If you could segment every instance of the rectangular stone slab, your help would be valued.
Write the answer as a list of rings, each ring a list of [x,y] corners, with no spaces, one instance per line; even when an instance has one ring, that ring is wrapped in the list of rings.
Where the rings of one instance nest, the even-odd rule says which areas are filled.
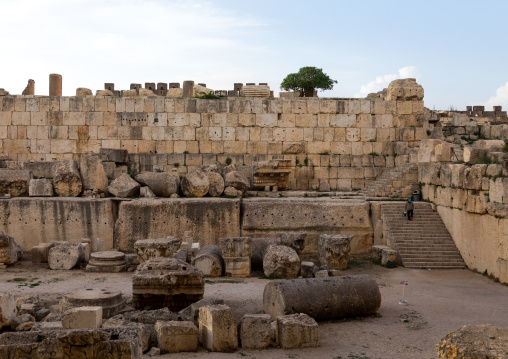
[[[371,251],[373,234],[369,212],[369,203],[362,200],[345,200],[325,198],[285,198],[275,199],[249,198],[242,201],[242,236],[261,237],[275,237],[276,232],[287,231],[307,232],[304,253],[317,253],[317,239],[320,234],[329,233],[337,233],[349,235],[354,235],[351,244],[351,253],[366,253]]]
[[[240,233],[240,201],[236,199],[226,199],[206,198],[194,199],[186,198],[184,199],[162,199],[140,200],[121,202],[119,206],[118,218],[115,228],[115,241],[120,251],[133,252],[134,243],[138,240],[149,238],[163,238],[169,236],[180,238],[185,238],[184,232],[190,230],[197,234],[195,240],[202,246],[209,244],[219,244],[219,238],[238,237]]]

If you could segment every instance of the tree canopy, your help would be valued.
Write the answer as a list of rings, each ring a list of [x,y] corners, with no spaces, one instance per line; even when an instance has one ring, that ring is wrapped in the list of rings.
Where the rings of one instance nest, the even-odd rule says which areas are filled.
[[[333,80],[320,69],[315,67],[303,67],[296,73],[292,73],[286,76],[286,78],[282,81],[281,86],[282,89],[288,91],[292,90],[295,91],[299,91],[301,97],[312,97],[315,89],[327,90],[331,90],[338,81]]]

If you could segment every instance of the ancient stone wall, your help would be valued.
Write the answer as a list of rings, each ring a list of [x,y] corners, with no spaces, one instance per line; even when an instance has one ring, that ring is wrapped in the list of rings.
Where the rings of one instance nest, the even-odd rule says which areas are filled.
[[[197,166],[218,162],[224,164],[229,157],[233,164],[247,168],[254,162],[281,156],[290,160],[294,169],[289,181],[289,189],[318,189],[320,180],[327,182],[332,190],[362,188],[385,168],[409,162],[407,148],[418,146],[420,141],[428,136],[423,117],[424,108],[422,100],[375,100],[351,100],[293,99],[232,98],[215,100],[154,97],[124,98],[95,96],[71,97],[2,96],[0,100],[0,155],[15,161],[49,161],[62,157],[78,159],[81,154],[99,153],[100,147],[129,150],[131,166],[138,171],[169,171],[175,168],[182,173],[194,170]]]

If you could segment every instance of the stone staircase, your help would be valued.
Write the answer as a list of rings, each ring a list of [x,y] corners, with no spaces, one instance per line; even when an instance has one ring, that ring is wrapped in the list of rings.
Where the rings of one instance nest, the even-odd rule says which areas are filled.
[[[418,166],[414,163],[407,163],[396,167],[388,168],[373,182],[361,190],[357,192],[357,196],[386,197],[396,198],[405,197],[410,198],[413,190],[418,189]]]
[[[403,215],[405,202],[395,202],[381,205],[381,214],[383,222],[383,234],[387,241],[387,244],[398,251],[404,267],[413,268],[451,269],[462,268],[466,268],[464,261],[451,236],[438,213],[433,211],[430,203],[422,202],[415,202],[414,216],[411,222]]]

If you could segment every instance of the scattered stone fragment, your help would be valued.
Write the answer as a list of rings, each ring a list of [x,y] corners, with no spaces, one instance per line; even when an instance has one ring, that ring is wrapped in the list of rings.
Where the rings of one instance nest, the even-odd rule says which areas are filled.
[[[246,192],[250,187],[250,184],[248,178],[242,173],[238,171],[230,171],[232,172],[228,172],[225,176],[225,187],[233,187],[238,190],[242,192],[242,194]]]
[[[155,198],[156,196],[152,190],[147,186],[145,186],[140,188],[140,197],[147,198]]]
[[[238,190],[235,188],[231,186],[229,186],[224,189],[224,195],[228,197],[241,197],[242,195],[242,191]]]
[[[126,266],[125,255],[123,252],[115,251],[102,251],[100,252],[94,252],[90,254],[90,259],[86,267],[86,271],[95,272],[110,272],[114,273],[126,271]]]
[[[319,236],[318,243],[318,251],[321,265],[325,265],[332,269],[342,270],[347,268],[349,257],[349,253],[351,249],[350,243],[353,238],[351,235],[329,234],[323,234]]]
[[[250,276],[251,270],[251,256],[252,252],[251,248],[251,237],[234,237],[232,238],[224,238],[220,239],[220,245],[225,265],[225,272],[227,276],[238,277],[246,277]]]
[[[20,245],[14,240],[14,238],[7,235],[2,231],[0,229],[0,265],[8,265],[12,264],[16,262],[22,258],[23,252]]]
[[[508,328],[504,327],[497,327],[489,325],[467,325],[454,332],[447,334],[436,346],[439,359],[479,358],[508,358]]]
[[[276,238],[280,241],[279,244],[289,247],[295,250],[299,255],[303,251],[305,247],[305,243],[306,233],[304,232],[281,232],[276,234]]]
[[[275,244],[273,245],[280,244],[279,239],[275,238],[252,238],[251,241],[252,252],[251,257],[251,266],[252,270],[263,270],[263,259],[267,249],[269,245]]]
[[[301,276],[304,278],[310,278],[314,277],[314,269],[315,265],[313,262],[303,261],[301,263]]]
[[[127,174],[123,174],[111,182],[107,189],[109,193],[110,193],[116,197],[125,198],[139,195],[140,184],[134,180]]]
[[[224,300],[220,299],[203,299],[181,310],[178,314],[182,316],[185,320],[189,320],[193,322],[197,326],[199,326],[199,308],[209,305],[213,305],[224,304]]]
[[[208,178],[210,185],[208,192],[209,196],[215,197],[220,196],[224,192],[225,184],[223,177],[218,173],[213,171],[207,171],[209,172],[205,172]]]
[[[397,263],[397,257],[398,251],[393,249],[383,249],[382,253],[381,264],[384,266],[391,268],[396,267]]]
[[[133,277],[133,307],[138,308],[151,307],[156,308],[167,307],[173,311],[178,311],[203,298],[204,290],[204,282],[202,273],[190,264],[175,258],[171,258],[157,257],[140,264]]]
[[[86,88],[77,88],[76,91],[76,96],[89,96],[93,95],[93,93],[90,89]]]
[[[62,312],[64,312],[72,308],[81,307],[102,307],[102,314],[103,318],[107,319],[117,314],[125,309],[125,302],[120,291],[114,291],[106,289],[88,288],[84,288],[63,296],[59,305]]]
[[[327,320],[368,315],[376,313],[381,304],[381,295],[376,281],[368,275],[357,275],[353,276],[345,276],[321,278],[284,280],[272,281],[265,286],[263,297],[263,304],[265,313],[270,315],[272,319],[282,315],[298,313],[304,313],[318,320]]]
[[[53,184],[54,190],[58,196],[65,197],[77,197],[82,191],[82,181],[80,173],[76,161],[69,159],[58,159],[53,166]]]
[[[140,183],[145,186],[148,186],[157,197],[169,197],[174,194],[178,193],[178,187],[180,181],[178,175],[173,173],[165,172],[143,172],[135,177],[136,181]]]
[[[169,237],[165,238],[151,239],[137,240],[134,244],[134,248],[137,254],[140,264],[148,260],[158,257],[175,257],[182,244],[180,240],[174,237]]]
[[[269,314],[245,314],[241,320],[240,333],[241,347],[247,349],[264,349],[270,346],[271,339],[270,335],[271,321]]]
[[[137,254],[125,254],[125,258],[127,269],[128,272],[136,270],[138,265],[140,264],[139,258],[138,258]]]
[[[329,276],[328,271],[329,270],[319,270],[314,273],[314,277],[317,278],[322,278],[327,277]]]
[[[0,328],[10,325],[10,321],[16,316],[17,312],[16,301],[14,296],[10,294],[6,293],[0,293]]]
[[[155,95],[152,90],[147,89],[143,88],[141,88],[139,89],[139,93],[138,95],[142,97],[146,97],[155,96]]]
[[[300,270],[300,260],[297,253],[294,249],[281,245],[270,245],[267,249],[263,261],[263,269],[265,276],[275,278],[294,278],[298,277]]]
[[[28,195],[29,189],[29,183],[32,177],[31,171],[26,170],[22,170],[0,169],[0,196],[9,195],[13,197],[24,196]]]
[[[96,328],[100,328],[102,324],[102,307],[80,307],[71,309],[65,312],[62,321],[62,325],[64,329],[73,329]]]
[[[15,329],[23,323],[30,322],[35,322],[35,318],[32,315],[28,314],[24,314],[16,316],[10,320],[10,326],[12,330],[17,330]]]
[[[146,324],[135,322],[133,322],[117,318],[117,315],[107,320],[102,324],[102,328],[132,327],[140,329],[140,339],[143,352],[146,352],[150,347],[152,340],[152,335],[154,340],[153,341],[155,344],[155,332],[154,325]]]
[[[194,257],[191,264],[204,273],[202,274],[206,276],[218,277],[222,275],[224,270],[224,261],[222,256],[222,252],[220,247],[215,245],[207,245],[200,249]]]
[[[228,305],[210,305],[199,308],[199,338],[203,347],[214,352],[231,352],[237,349],[238,345],[237,326],[230,309]]]
[[[157,333],[157,341],[159,349],[172,353],[197,351],[198,337],[198,329],[191,321],[158,321],[155,325],[155,329]]]
[[[181,181],[181,187],[183,194],[187,197],[201,197],[205,196],[208,192],[210,187],[210,182],[207,175],[202,171],[196,170],[188,173]]]
[[[9,92],[2,88],[0,88],[0,96],[8,96],[9,94]]]
[[[161,354],[160,349],[161,348],[153,347],[145,354],[150,357],[157,356],[159,356]]]
[[[81,244],[69,243],[61,243],[49,249],[48,260],[50,269],[57,270],[69,270],[78,266],[84,258],[84,250]]]
[[[48,179],[31,179],[29,183],[29,196],[32,197],[49,197],[53,196],[54,193],[53,188],[53,184],[52,180]]]
[[[305,314],[294,314],[290,315],[277,316],[276,320],[276,329],[277,343],[284,349],[288,349],[312,347],[320,347],[320,341],[319,328],[317,322],[312,318]]]

